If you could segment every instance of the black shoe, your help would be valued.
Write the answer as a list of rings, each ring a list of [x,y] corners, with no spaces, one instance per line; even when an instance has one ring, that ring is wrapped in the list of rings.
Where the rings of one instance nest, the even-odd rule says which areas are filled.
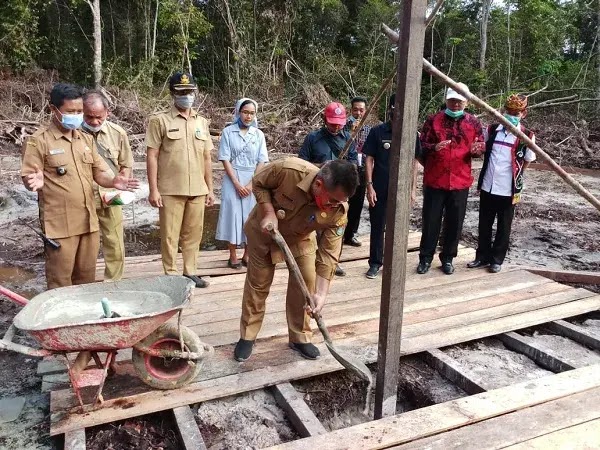
[[[488,270],[489,272],[493,273],[497,273],[501,271],[501,264],[497,264],[493,263],[495,264],[491,264]]]
[[[345,270],[339,265],[337,265],[335,271],[335,275],[338,276],[345,276],[346,274]]]
[[[205,280],[198,276],[194,275],[188,275],[184,274],[183,276],[195,282],[197,288],[205,288],[209,286],[209,283]]]
[[[253,348],[254,341],[250,340],[240,339],[239,340],[236,345],[234,352],[234,357],[238,362],[242,362],[247,360],[251,356]]]
[[[295,351],[301,354],[304,358],[308,359],[313,360],[317,359],[320,355],[320,351],[316,346],[311,343],[289,343],[289,347]]]
[[[360,242],[354,235],[352,238],[344,240],[344,244],[347,245],[355,247],[359,247],[362,246],[362,242]]]
[[[377,278],[378,275],[380,270],[380,266],[375,265],[371,265],[369,269],[366,274],[366,278],[370,279],[374,279]]]
[[[227,262],[228,267],[232,268],[233,269],[239,269],[242,267],[242,263],[238,261],[236,264],[232,263],[231,259],[228,259],[228,264]]]
[[[428,272],[430,268],[431,264],[430,262],[420,261],[417,268],[417,273],[420,274],[424,274]]]
[[[442,270],[446,275],[450,275],[453,274],[455,269],[452,263],[453,262],[446,262],[442,263]]]
[[[468,263],[467,266],[469,268],[478,268],[487,266],[489,263],[482,260],[476,259],[473,261]]]

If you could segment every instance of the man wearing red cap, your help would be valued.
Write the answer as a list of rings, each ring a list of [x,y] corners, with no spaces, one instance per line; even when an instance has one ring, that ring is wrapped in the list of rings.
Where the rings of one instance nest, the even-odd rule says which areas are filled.
[[[488,270],[492,273],[499,272],[509,247],[510,235],[515,206],[520,200],[523,184],[524,172],[530,163],[536,159],[535,153],[526,146],[521,140],[502,124],[495,123],[489,126],[483,165],[478,182],[478,189],[480,193],[479,226],[478,246],[475,260],[469,263],[466,267],[473,268],[489,266]],[[521,119],[525,117],[527,112],[527,96],[515,94],[508,97],[504,109],[504,117],[523,132],[535,142],[535,137],[533,133],[522,126]],[[492,226],[497,217],[497,229],[492,243]]]
[[[319,166],[329,161],[338,159],[346,144],[351,138],[350,132],[344,129],[347,120],[345,107],[341,103],[335,102],[331,102],[326,107],[323,114],[324,124],[319,130],[313,131],[307,135],[299,152],[298,157]],[[358,161],[356,146],[352,143],[345,158],[357,165]],[[335,272],[336,275],[341,276],[345,275],[345,271],[338,265]]]

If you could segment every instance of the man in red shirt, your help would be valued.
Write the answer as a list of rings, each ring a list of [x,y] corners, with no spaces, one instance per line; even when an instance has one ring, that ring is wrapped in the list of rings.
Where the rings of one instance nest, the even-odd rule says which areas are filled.
[[[444,241],[442,251],[439,255],[443,272],[449,275],[455,271],[452,261],[456,255],[466,210],[468,192],[473,180],[471,172],[471,158],[482,154],[485,149],[482,125],[476,117],[464,111],[468,101],[465,97],[449,87],[446,96],[446,108],[429,117],[423,126],[421,138],[424,172],[423,185],[422,234],[417,272],[423,274],[429,271],[439,237],[443,214],[445,217]],[[468,87],[461,83],[463,90],[468,91]]]

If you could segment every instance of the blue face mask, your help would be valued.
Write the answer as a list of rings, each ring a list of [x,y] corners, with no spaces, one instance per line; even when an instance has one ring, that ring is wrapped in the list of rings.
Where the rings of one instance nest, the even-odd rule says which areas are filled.
[[[69,130],[73,130],[78,129],[82,125],[83,121],[83,113],[77,114],[68,114],[59,112],[61,118],[60,122],[63,128]]]
[[[520,117],[510,115],[505,113],[504,116],[512,125],[516,127],[519,125],[520,121]]]
[[[188,95],[179,95],[181,96],[175,95],[174,98],[174,103],[176,107],[183,109],[187,109],[191,108],[195,99],[195,95],[194,94],[190,94]]]
[[[462,117],[464,114],[464,110],[456,111],[454,111],[448,108],[445,109],[445,114],[450,117],[455,119],[458,118]]]

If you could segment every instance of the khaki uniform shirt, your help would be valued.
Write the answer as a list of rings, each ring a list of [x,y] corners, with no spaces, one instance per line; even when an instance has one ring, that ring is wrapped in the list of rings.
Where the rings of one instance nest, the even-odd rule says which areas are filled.
[[[21,174],[23,176],[33,173],[36,165],[43,171],[44,185],[39,195],[40,218],[45,234],[50,238],[63,238],[98,231],[99,227],[95,208],[93,188],[93,172],[98,171],[110,171],[109,167],[98,153],[91,137],[77,130],[73,131],[72,138],[67,138],[55,124],[51,124],[39,129],[26,141],[23,147]],[[57,169],[61,167],[67,170],[64,175],[59,175]]]
[[[272,203],[276,211],[281,210],[285,211],[285,219],[278,220],[279,230],[295,257],[316,252],[316,274],[324,278],[331,279],[339,259],[344,231],[347,221],[348,204],[344,203],[327,212],[321,211],[317,206],[311,193],[311,186],[319,170],[316,166],[298,158],[287,158],[270,164],[256,174],[252,181],[254,194],[258,204]],[[282,254],[270,236],[260,230],[261,215],[257,204],[251,212],[246,223],[245,230],[249,238],[269,247],[274,263],[283,261]],[[315,230],[321,231],[318,244]]]
[[[107,120],[99,132],[95,134],[90,132],[84,128],[81,130],[93,137],[97,145],[97,150],[101,157],[109,161],[108,165],[113,173],[117,175],[122,168],[127,168],[131,169],[133,166],[133,156],[128,137],[126,131],[118,125]],[[99,194],[99,186],[94,182],[94,192],[96,208],[102,207]]]
[[[192,109],[190,115],[186,120],[174,106],[170,111],[160,113],[151,117],[149,123],[146,138],[146,147],[158,149],[158,190],[161,195],[170,195],[193,196],[207,195],[209,191],[204,176],[204,158],[205,152],[210,152],[214,147],[209,132],[209,121]]]

